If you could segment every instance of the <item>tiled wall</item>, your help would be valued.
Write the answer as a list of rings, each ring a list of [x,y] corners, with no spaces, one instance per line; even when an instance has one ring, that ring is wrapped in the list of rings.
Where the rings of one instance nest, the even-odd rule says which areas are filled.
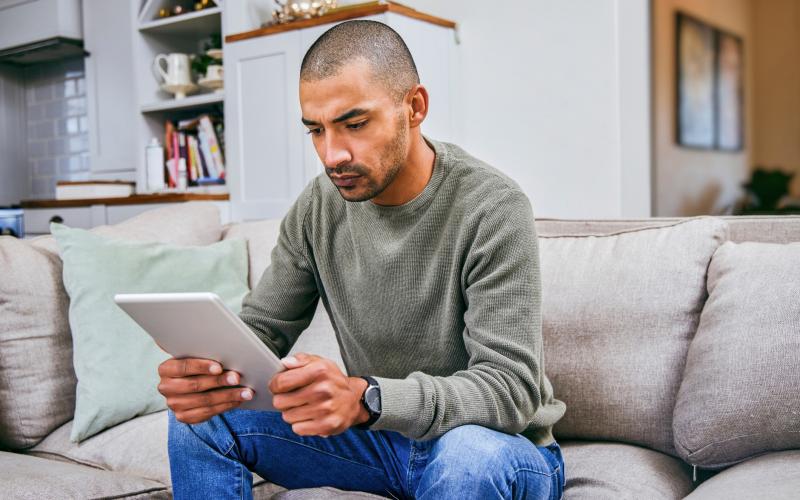
[[[25,73],[28,154],[31,198],[54,198],[55,184],[57,180],[85,180],[89,178],[89,146],[84,59],[71,59],[60,62],[45,63],[27,67]]]

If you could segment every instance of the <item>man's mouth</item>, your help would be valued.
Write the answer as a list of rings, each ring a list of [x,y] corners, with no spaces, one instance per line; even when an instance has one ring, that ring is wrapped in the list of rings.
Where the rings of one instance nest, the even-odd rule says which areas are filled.
[[[361,177],[360,175],[346,175],[342,176],[329,176],[334,184],[339,187],[349,187],[355,185],[357,179]]]

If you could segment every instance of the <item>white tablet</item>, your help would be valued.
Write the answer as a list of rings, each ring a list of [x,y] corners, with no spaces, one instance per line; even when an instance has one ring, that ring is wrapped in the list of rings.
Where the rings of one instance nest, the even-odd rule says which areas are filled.
[[[254,399],[243,402],[236,408],[258,410],[275,410],[272,404],[272,394],[268,387],[268,383],[274,374],[285,369],[279,359],[250,329],[239,317],[230,310],[215,293],[172,293],[116,294],[114,301],[149,334],[160,347],[175,358],[203,358],[220,362],[224,370],[232,370],[241,374],[240,385],[253,388]]]

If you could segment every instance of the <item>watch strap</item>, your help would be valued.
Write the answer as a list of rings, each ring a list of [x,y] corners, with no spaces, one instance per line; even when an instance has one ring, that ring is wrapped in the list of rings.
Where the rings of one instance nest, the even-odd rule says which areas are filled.
[[[369,417],[367,421],[360,424],[356,424],[354,427],[361,430],[367,430],[380,418],[380,412],[374,412],[366,402],[366,395],[370,388],[371,387],[379,387],[379,385],[374,378],[367,376],[362,376],[361,378],[367,381],[368,385],[361,397],[360,401],[362,406],[367,410]]]

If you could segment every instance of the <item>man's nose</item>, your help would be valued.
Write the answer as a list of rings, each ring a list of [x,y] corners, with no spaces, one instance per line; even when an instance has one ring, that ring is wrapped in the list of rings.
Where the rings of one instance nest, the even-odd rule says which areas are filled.
[[[331,137],[332,134],[326,136],[326,145],[325,156],[323,161],[326,167],[330,169],[336,168],[340,165],[350,162],[352,160],[352,156],[345,144],[340,141],[337,141],[335,137]]]

